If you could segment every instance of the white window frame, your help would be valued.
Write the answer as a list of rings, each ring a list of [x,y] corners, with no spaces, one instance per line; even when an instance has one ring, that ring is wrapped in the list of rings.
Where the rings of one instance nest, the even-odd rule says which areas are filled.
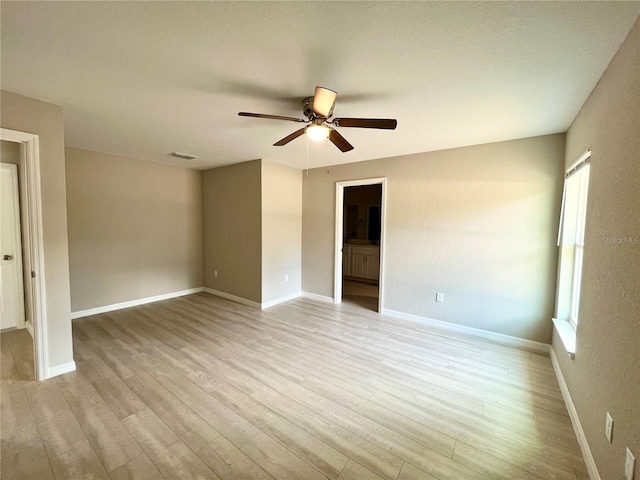
[[[576,351],[576,330],[578,326],[580,313],[579,309],[582,286],[582,278],[585,244],[585,232],[590,166],[591,151],[587,150],[566,170],[558,235],[559,257],[558,284],[554,325],[569,355],[573,357]]]

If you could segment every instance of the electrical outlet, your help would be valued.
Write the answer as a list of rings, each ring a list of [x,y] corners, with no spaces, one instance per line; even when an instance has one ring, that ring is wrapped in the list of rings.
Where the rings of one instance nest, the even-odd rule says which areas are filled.
[[[436,295],[436,302],[442,303],[443,301],[443,293],[441,292],[437,292]]]
[[[284,276],[284,281],[287,282],[288,282],[289,278],[289,277],[286,273]]]
[[[630,450],[627,446],[626,451],[625,470],[626,480],[633,480],[634,478],[635,462],[635,458]]]
[[[214,277],[217,278],[218,276],[218,271],[216,270],[214,270]]]
[[[610,443],[612,443],[612,438],[613,424],[614,422],[612,417],[610,413],[608,411],[606,415],[605,435]]]

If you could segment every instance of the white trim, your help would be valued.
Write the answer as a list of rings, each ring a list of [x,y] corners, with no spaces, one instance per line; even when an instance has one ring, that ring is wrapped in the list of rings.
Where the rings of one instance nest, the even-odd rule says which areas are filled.
[[[444,329],[452,332],[461,333],[489,340],[496,343],[548,354],[551,345],[543,343],[521,338],[479,329],[471,327],[451,323],[411,314],[385,309],[381,314],[401,319],[416,321],[430,326]]]
[[[40,173],[39,139],[38,135],[8,129],[0,128],[0,139],[22,144],[24,155],[23,184],[21,189],[24,193],[25,201],[21,207],[24,243],[29,246],[23,253],[25,261],[26,271],[35,273],[35,277],[28,285],[32,304],[30,309],[32,315],[33,329],[34,367],[36,380],[46,380],[49,370],[49,357],[47,323],[45,274]]]
[[[49,368],[47,372],[47,378],[51,378],[57,376],[75,371],[76,369],[76,365],[74,361],[66,363]]]
[[[552,318],[555,329],[559,336],[563,345],[569,356],[572,360],[575,356],[576,350],[576,327],[568,320],[561,320],[556,318]]]
[[[281,297],[277,298],[271,301],[262,303],[261,305],[261,309],[263,310],[269,308],[278,304],[286,302],[300,297],[301,296],[301,292],[297,292]]]
[[[302,292],[301,297],[306,298],[322,302],[329,303],[334,303],[334,298],[327,296],[312,293],[308,292]]]
[[[130,301],[79,311],[71,313],[71,319],[75,319],[89,316],[137,306],[154,302],[191,294],[205,291],[203,287],[199,287],[150,297],[147,297]]]
[[[591,150],[587,150],[582,154],[581,154],[579,158],[566,169],[566,175],[569,175],[572,171],[573,170],[581,164],[589,159],[590,159],[592,153]]]
[[[590,449],[583,429],[580,422],[577,411],[573,402],[567,385],[559,365],[557,357],[553,348],[550,348],[550,354],[551,360],[571,421],[586,465],[589,476],[591,480],[601,480],[595,461]]]
[[[242,297],[237,296],[220,291],[205,287],[203,289],[204,292],[239,303],[245,305],[255,307],[261,309],[262,307],[260,303],[246,299]]]
[[[386,224],[386,177],[378,177],[376,178],[342,181],[336,182],[336,198],[335,229],[334,264],[334,292],[333,303],[338,304],[342,302],[342,278],[343,244],[344,188],[354,186],[381,185],[381,230],[380,245],[378,296],[378,312],[382,312],[383,308],[384,288],[384,259]]]

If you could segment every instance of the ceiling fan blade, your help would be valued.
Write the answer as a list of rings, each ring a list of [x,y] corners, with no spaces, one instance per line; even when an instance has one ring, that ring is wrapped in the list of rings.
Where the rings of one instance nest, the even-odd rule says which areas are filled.
[[[274,146],[281,146],[285,145],[293,140],[297,138],[305,133],[305,128],[302,128],[285,137],[279,141],[274,144]]]
[[[239,112],[238,115],[240,116],[260,118],[289,121],[306,123],[308,121],[306,120],[294,117],[283,116],[263,114],[244,112]]]
[[[313,100],[313,112],[318,116],[326,118],[329,116],[333,109],[334,104],[337,96],[336,92],[329,89],[323,88],[325,87],[316,86],[314,95]]]
[[[329,140],[338,148],[343,152],[347,152],[348,151],[353,150],[354,147],[339,133],[335,129],[331,129],[329,136]]]
[[[358,118],[336,118],[331,123],[336,126],[341,127],[354,127],[363,128],[386,129],[394,130],[397,125],[397,120],[393,119],[380,119]]]

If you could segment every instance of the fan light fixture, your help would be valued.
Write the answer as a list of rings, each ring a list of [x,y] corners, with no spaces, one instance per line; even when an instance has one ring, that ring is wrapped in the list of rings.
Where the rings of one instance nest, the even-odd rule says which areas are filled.
[[[314,124],[315,125],[310,125],[306,127],[305,132],[310,140],[318,142],[324,140],[328,137],[330,132],[330,128],[326,126]]]
[[[299,129],[273,144],[278,147],[283,146],[307,133],[307,139],[316,142],[320,142],[328,138],[329,142],[333,143],[341,152],[348,152],[354,148],[334,127],[347,127],[394,130],[397,125],[397,119],[363,118],[332,118],[333,110],[337,95],[335,91],[323,87],[317,86],[313,97],[307,97],[302,100],[303,113],[305,118],[299,118],[286,116],[244,112],[239,112],[238,116],[277,120],[308,124],[308,126]]]

